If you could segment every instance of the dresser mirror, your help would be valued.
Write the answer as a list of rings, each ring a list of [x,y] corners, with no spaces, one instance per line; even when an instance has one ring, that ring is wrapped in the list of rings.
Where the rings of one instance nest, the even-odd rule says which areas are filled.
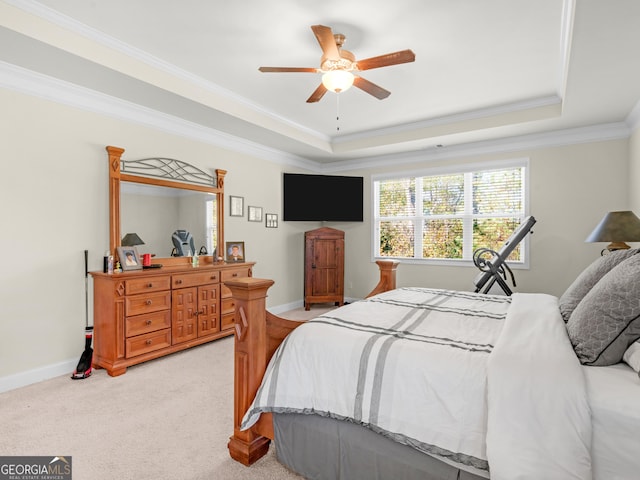
[[[124,237],[138,239],[133,243],[141,255],[147,253],[153,255],[153,264],[180,264],[186,261],[184,256],[196,253],[213,257],[222,256],[224,242],[223,213],[223,191],[225,171],[217,169],[213,176],[187,163],[178,160],[162,158],[150,158],[139,160],[125,160],[121,158],[124,149],[108,146],[107,150],[109,154],[110,188],[110,248],[112,253],[122,244]],[[188,237],[191,242],[177,244],[177,238]],[[133,245],[125,240],[128,246]]]

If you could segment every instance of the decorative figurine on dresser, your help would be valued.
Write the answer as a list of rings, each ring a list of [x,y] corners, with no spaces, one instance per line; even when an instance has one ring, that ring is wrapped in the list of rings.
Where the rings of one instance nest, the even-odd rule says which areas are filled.
[[[127,367],[234,334],[235,305],[229,289],[224,286],[225,281],[252,275],[253,262],[230,264],[223,262],[217,254],[224,249],[224,178],[227,171],[217,169],[214,177],[192,165],[175,159],[153,158],[138,160],[122,160],[123,149],[108,145],[110,212],[110,256],[125,251],[132,252],[134,258],[153,257],[153,265],[140,265],[120,273],[91,272],[94,285],[94,367],[106,369],[109,375],[116,376],[126,372]],[[188,230],[201,248],[183,256],[172,256],[172,233],[179,229]],[[145,243],[122,247],[122,231],[136,233]],[[198,251],[211,253],[198,256]],[[126,259],[116,258],[122,265]]]

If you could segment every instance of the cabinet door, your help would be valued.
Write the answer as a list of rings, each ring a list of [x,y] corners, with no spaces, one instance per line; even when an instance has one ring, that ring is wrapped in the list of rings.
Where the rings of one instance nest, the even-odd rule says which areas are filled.
[[[196,287],[172,290],[172,345],[197,338],[197,327],[196,323],[197,315],[197,296],[198,288]]]
[[[215,333],[220,331],[219,312],[219,302],[218,297],[219,287],[218,284],[198,287],[198,302],[197,325],[197,333],[198,337],[205,336],[209,334]]]
[[[318,238],[313,243],[313,262],[311,266],[311,294],[314,296],[329,296],[342,294],[343,290],[343,241],[338,239],[322,239]]]

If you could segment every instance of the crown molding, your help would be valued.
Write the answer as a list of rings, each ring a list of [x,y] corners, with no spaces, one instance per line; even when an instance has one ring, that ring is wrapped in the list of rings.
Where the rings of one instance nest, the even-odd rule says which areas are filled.
[[[339,136],[332,141],[333,145],[339,145],[358,140],[376,137],[391,135],[418,130],[427,129],[436,126],[461,123],[469,121],[498,116],[552,106],[561,106],[562,100],[558,95],[549,95],[541,97],[501,105],[497,105],[471,111],[441,116],[436,118],[421,120],[414,122],[396,125],[388,127],[349,134]]]
[[[561,29],[560,36],[560,53],[558,74],[557,83],[557,90],[560,96],[564,97],[566,89],[568,77],[570,57],[572,44],[574,22],[576,6],[576,0],[564,0],[562,7]]]
[[[358,169],[378,168],[392,164],[396,166],[420,162],[433,162],[439,160],[519,151],[564,146],[576,144],[623,139],[629,138],[631,131],[627,122],[615,122],[584,127],[574,128],[481,141],[473,142],[445,147],[431,147],[421,150],[336,162],[324,166],[323,171],[328,172],[335,172]]]
[[[261,105],[251,101],[221,86],[189,72],[133,46],[119,40],[57,11],[34,0],[3,0],[8,4],[27,13],[82,37],[90,41],[110,49],[183,81],[215,96],[224,99],[227,104],[234,104],[257,114],[300,133],[317,141],[329,145],[332,137],[323,134],[272,112]]]
[[[333,137],[325,135],[273,113],[265,108],[218,85],[190,73],[63,14],[34,0],[4,0],[7,4],[59,27],[181,80],[270,120],[305,135],[314,145],[324,144],[337,155],[352,142],[387,136],[407,134],[413,131],[454,123],[469,122],[474,120],[555,106],[561,108],[566,82],[576,4],[576,0],[563,0],[560,56],[557,84],[557,94],[487,108],[368,131]],[[389,158],[397,159],[408,154],[393,155],[347,160],[326,164],[273,149],[236,137],[129,103],[117,100],[119,106],[113,105],[114,100],[111,96],[106,104],[100,106],[99,93],[87,91],[81,94],[81,87],[75,87],[77,91],[69,97],[84,95],[92,98],[95,104],[93,110],[140,123],[153,125],[165,131],[171,125],[171,132],[187,136],[279,163],[285,163],[315,170],[325,170],[335,168],[351,168],[345,166]],[[408,156],[422,156],[425,150],[418,150]],[[463,146],[448,147],[446,151],[454,151]],[[629,118],[637,124],[637,113]],[[472,151],[477,147],[477,143],[470,143]],[[72,103],[85,109],[89,106]],[[124,116],[126,108],[131,112]],[[72,87],[64,88],[69,93]]]
[[[488,154],[628,138],[632,130],[640,124],[640,101],[624,122],[611,123],[482,141],[466,143],[439,148],[435,147],[407,152],[333,162],[325,164],[272,148],[173,116],[89,89],[4,62],[0,62],[0,87],[125,121],[156,129],[276,163],[325,173],[385,166],[391,163],[396,165]]]
[[[207,127],[130,102],[20,67],[0,61],[0,86],[15,91],[121,120],[138,124],[207,143],[219,147],[264,159],[276,163],[280,163],[310,169],[316,168],[316,162],[275,149]]]
[[[640,101],[638,101],[625,120],[625,122],[629,127],[631,131],[633,131],[640,127]]]

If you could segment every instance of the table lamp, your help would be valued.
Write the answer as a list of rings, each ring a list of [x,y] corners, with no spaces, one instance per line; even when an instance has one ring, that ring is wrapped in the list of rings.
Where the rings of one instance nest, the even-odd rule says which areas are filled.
[[[587,237],[586,242],[611,242],[602,252],[602,254],[605,250],[612,251],[631,248],[626,242],[640,242],[640,219],[631,211],[614,211],[606,214],[589,236]]]
[[[143,245],[144,243],[141,238],[136,234],[138,233],[128,233],[122,238],[121,245],[124,246],[132,246]]]

